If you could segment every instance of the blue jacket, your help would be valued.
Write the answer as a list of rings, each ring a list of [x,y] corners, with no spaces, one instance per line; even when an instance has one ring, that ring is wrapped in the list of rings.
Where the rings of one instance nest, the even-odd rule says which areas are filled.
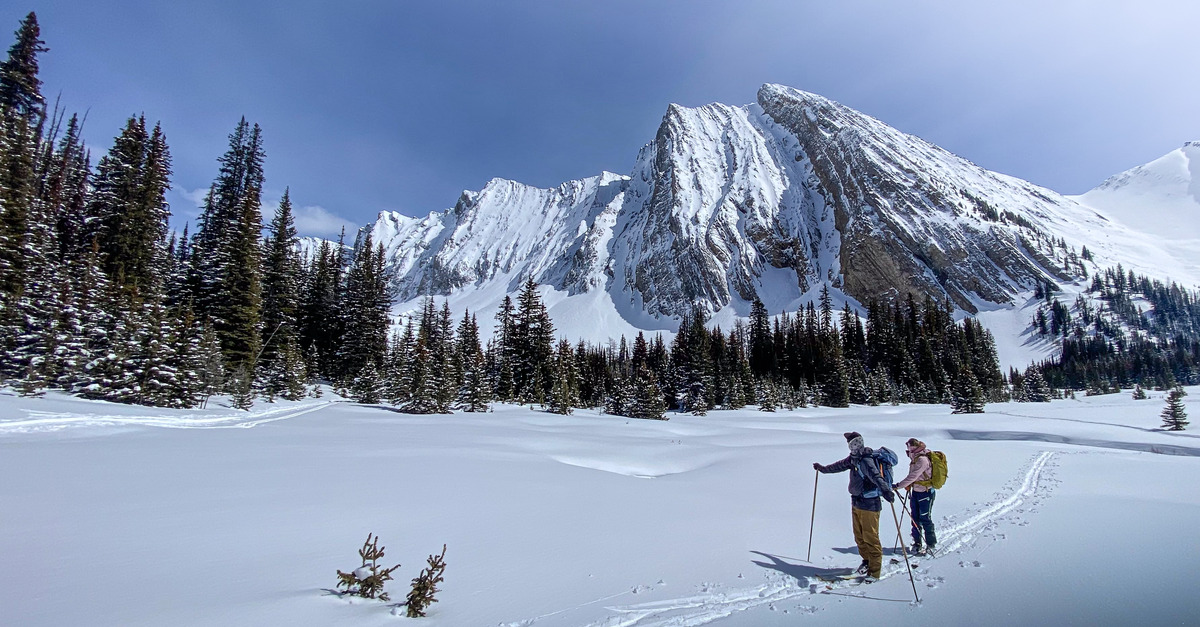
[[[820,472],[827,473],[838,473],[853,469],[849,478],[848,490],[852,497],[852,507],[869,511],[882,511],[880,496],[866,498],[861,495],[876,488],[882,493],[891,492],[892,488],[884,480],[877,466],[871,461],[872,449],[863,447],[860,455],[851,455],[830,465],[821,467]]]

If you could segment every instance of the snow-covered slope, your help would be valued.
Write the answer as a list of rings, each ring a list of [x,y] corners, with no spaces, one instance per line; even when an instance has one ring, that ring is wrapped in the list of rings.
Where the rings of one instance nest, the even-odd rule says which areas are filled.
[[[915,295],[949,300],[968,313],[1014,307],[1039,282],[1071,283],[1090,269],[1118,264],[1157,278],[1200,284],[1200,265],[1183,250],[1163,246],[1098,209],[1021,180],[991,172],[931,144],[821,96],[769,83],[760,88],[756,104],[739,107],[716,104],[693,108],[670,104],[653,141],[640,151],[628,176],[607,173],[544,190],[497,178],[477,192],[465,192],[453,208],[418,219],[384,212],[371,228],[374,240],[385,244],[404,312],[425,295],[447,296],[456,310],[465,306],[488,320],[505,294],[514,293],[528,276],[540,284],[561,335],[599,340],[643,330],[673,330],[680,315],[696,305],[722,320],[747,315],[751,301],[759,297],[772,313],[796,309],[826,283],[838,298],[855,303]],[[1081,259],[1084,246],[1093,260]]]
[[[1156,236],[1172,240],[1200,240],[1200,141],[1194,141],[1155,160],[1111,177],[1099,186],[1075,199],[1082,203],[1099,209],[1122,222]]]
[[[488,413],[418,416],[349,403],[277,401],[240,412],[218,397],[206,409],[176,410],[87,401],[50,391],[44,398],[22,398],[0,389],[0,622],[7,626],[180,627],[225,625],[511,627],[799,627],[874,624],[893,626],[970,625],[1195,625],[1200,601],[1188,573],[1200,542],[1200,493],[1186,480],[1200,472],[1200,448],[1193,432],[1159,432],[1162,392],[1137,402],[1128,393],[1043,403],[988,404],[985,414],[953,415],[938,405],[714,411],[705,416],[673,415],[669,421],[632,420],[584,409],[565,417],[525,407],[497,405]],[[918,562],[911,582],[905,564],[891,564],[898,522],[886,504],[879,525],[887,557],[880,583],[827,589],[820,577],[856,567],[845,474],[815,476],[811,462],[829,463],[847,454],[843,431],[863,432],[868,444],[901,450],[907,437],[918,437],[951,459],[952,475],[933,506],[940,554]],[[402,565],[386,585],[390,602],[336,596],[336,572],[360,565],[356,551],[370,532],[387,548],[381,566]],[[410,581],[447,544],[445,578],[426,619],[403,619]]]

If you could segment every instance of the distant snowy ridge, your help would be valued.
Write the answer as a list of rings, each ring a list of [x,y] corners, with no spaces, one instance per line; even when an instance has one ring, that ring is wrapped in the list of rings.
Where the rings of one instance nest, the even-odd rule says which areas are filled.
[[[1110,178],[1094,189],[1074,198],[1080,202],[1101,210],[1125,224],[1163,238],[1174,240],[1200,240],[1200,141],[1186,142],[1182,147],[1146,164],[1131,169]]]
[[[481,190],[464,192],[453,208],[417,219],[386,211],[369,227],[374,241],[383,243],[404,312],[424,295],[441,296],[486,318],[529,277],[541,285],[552,315],[565,335],[600,340],[640,330],[673,330],[679,316],[698,304],[720,322],[748,314],[750,302],[759,297],[772,313],[796,309],[828,283],[839,303],[929,295],[969,313],[1010,307],[1039,282],[1063,283],[1081,279],[1084,271],[1119,264],[1149,276],[1197,285],[1200,269],[1194,258],[1108,216],[1101,203],[1084,203],[1018,179],[991,172],[931,144],[821,96],[770,83],[759,90],[757,103],[740,107],[716,104],[693,108],[670,104],[653,141],[641,149],[628,176],[606,173],[544,189],[495,178]],[[1179,152],[1190,164],[1197,147],[1191,143]],[[1086,263],[1079,258],[1085,246],[1093,257]]]

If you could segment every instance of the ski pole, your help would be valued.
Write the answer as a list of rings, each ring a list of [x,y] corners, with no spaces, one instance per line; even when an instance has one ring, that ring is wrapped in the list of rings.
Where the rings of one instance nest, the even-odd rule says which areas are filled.
[[[809,539],[807,561],[811,562],[811,550],[813,534],[813,530],[815,521],[815,511],[817,495],[817,486],[819,479],[820,471],[815,471],[813,503],[812,514],[810,521],[810,535]]]
[[[902,507],[900,515],[900,521],[901,527],[907,512],[907,498],[910,492],[906,491],[906,492],[902,497]],[[902,533],[898,532],[896,543],[894,546],[894,552],[901,542],[901,534]]]
[[[903,551],[906,567],[907,568],[916,601],[920,602],[919,596],[915,584],[915,580],[912,573],[912,568],[908,558],[907,549],[904,544],[901,536],[900,544]],[[896,524],[898,535],[901,533],[899,519],[895,511],[894,502],[889,502],[893,515],[894,520]]]

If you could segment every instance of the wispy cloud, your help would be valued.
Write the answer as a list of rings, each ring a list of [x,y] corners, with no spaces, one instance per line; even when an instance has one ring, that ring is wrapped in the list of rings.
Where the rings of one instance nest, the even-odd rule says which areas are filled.
[[[314,205],[294,208],[293,212],[296,228],[299,235],[335,239],[343,227],[352,235],[360,226],[352,221],[332,213],[322,207]]]

